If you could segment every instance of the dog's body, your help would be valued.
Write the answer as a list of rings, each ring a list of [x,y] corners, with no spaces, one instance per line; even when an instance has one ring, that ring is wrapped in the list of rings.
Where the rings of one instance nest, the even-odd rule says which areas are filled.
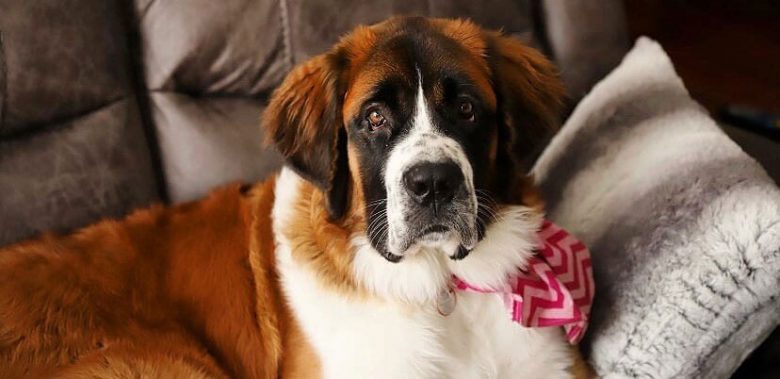
[[[276,257],[284,291],[297,318],[322,362],[322,369],[328,378],[522,378],[567,377],[573,361],[571,351],[559,328],[531,329],[521,327],[511,321],[500,297],[480,294],[459,294],[454,312],[447,317],[440,315],[433,304],[414,305],[402,302],[386,302],[360,296],[344,296],[343,292],[330,290],[319,285],[317,275],[295,263],[291,240],[279,235]],[[504,219],[491,225],[486,238],[469,258],[474,260],[485,259],[492,247],[533,246],[533,232],[541,219],[521,207],[505,211]],[[473,265],[456,267],[457,263],[442,258],[440,262],[431,262],[436,256],[419,254],[412,263],[422,270],[432,270],[445,267],[463,276],[488,278],[503,270],[495,270],[495,261],[504,262],[511,269],[528,257],[522,254]],[[386,262],[368,247],[363,237],[350,238],[351,245],[358,246],[361,263],[353,265],[356,276],[367,275],[378,285],[390,286],[389,280],[405,274],[392,270],[380,271]],[[278,195],[274,211],[274,224],[281,229],[296,216],[290,214],[288,209],[295,209],[296,197]],[[277,182],[277,193],[298,194],[301,181],[292,171],[284,170]],[[429,275],[409,275],[404,278],[411,288],[429,280]]]
[[[453,274],[478,286],[495,287],[531,257],[542,218],[540,206],[521,162],[541,129],[550,129],[560,87],[545,59],[514,41],[463,21],[412,19],[393,20],[353,32],[330,53],[316,57],[291,73],[273,97],[265,116],[267,134],[287,159],[288,167],[268,181],[248,187],[227,186],[199,202],[136,212],[123,221],[105,221],[68,236],[49,235],[0,250],[0,377],[299,377],[414,378],[570,377],[587,375],[585,366],[558,328],[524,328],[511,321],[499,296],[459,292],[456,306],[442,315],[438,298],[449,293],[449,281]]]

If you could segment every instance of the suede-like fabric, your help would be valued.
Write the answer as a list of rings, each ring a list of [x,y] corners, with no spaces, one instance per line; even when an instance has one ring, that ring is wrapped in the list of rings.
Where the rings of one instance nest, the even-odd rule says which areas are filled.
[[[154,177],[146,140],[141,128],[138,110],[134,101],[122,100],[82,117],[49,126],[46,130],[32,134],[0,140],[0,227],[0,246],[30,237],[44,231],[66,232],[107,217],[119,217],[136,208],[157,200],[158,190]]]
[[[0,246],[50,230],[62,232],[90,224],[106,217],[119,217],[136,208],[158,200],[160,191],[150,152],[154,147],[149,144],[142,114],[134,88],[128,27],[128,4],[120,1],[76,0],[66,2],[35,0],[24,1],[0,0],[0,195]]]
[[[289,35],[287,45],[290,50],[292,62],[298,63],[329,48],[343,35],[359,24],[370,24],[381,21],[393,15],[426,16],[433,17],[468,18],[485,28],[502,29],[507,33],[520,34],[529,32],[532,28],[530,9],[530,1],[524,0],[475,1],[471,0],[430,0],[424,1],[392,0],[388,1],[376,0],[365,1],[359,0],[324,0],[315,2],[303,0],[282,0],[285,6],[283,15]]]
[[[279,1],[221,0],[168,0],[164,1],[136,1],[138,24],[142,41],[144,68],[147,88],[152,91],[178,92],[198,96],[221,96],[266,97],[281,80],[290,68],[283,58],[283,48],[282,21]]]
[[[575,104],[591,89],[593,85],[616,67],[630,47],[624,9],[623,0],[544,0],[543,5],[544,23],[550,52],[560,69],[561,76],[566,86],[570,100]]]
[[[258,121],[264,107],[262,102],[248,98],[193,98],[182,93],[151,93],[151,100],[159,145],[165,153],[162,158],[168,192],[172,201],[177,202],[200,198],[213,188],[230,181],[252,182],[261,180],[281,166],[281,158],[274,149],[263,145],[263,136]]]
[[[2,103],[0,137],[23,131],[27,132],[85,114],[124,97],[130,89],[130,70],[122,3],[113,1],[75,0],[64,2],[41,0],[0,0],[0,31],[2,35],[0,67],[0,88]]]

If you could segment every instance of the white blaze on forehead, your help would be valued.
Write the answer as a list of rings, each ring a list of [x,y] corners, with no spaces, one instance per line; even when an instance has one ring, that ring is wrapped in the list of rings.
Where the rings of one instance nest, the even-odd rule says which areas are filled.
[[[422,85],[422,77],[418,69],[418,87],[417,98],[413,123],[412,132],[434,132],[434,128],[433,121],[430,115],[427,104]]]
[[[411,127],[407,135],[402,138],[390,152],[384,175],[387,195],[388,244],[390,252],[397,255],[402,255],[403,244],[410,234],[405,217],[415,205],[404,188],[403,175],[409,168],[417,164],[428,162],[433,163],[440,163],[450,161],[458,165],[462,171],[469,195],[469,211],[476,216],[476,197],[473,185],[473,175],[472,168],[462,147],[458,142],[442,133],[434,123],[431,110],[425,96],[423,89],[422,76],[418,69],[418,87],[417,96]]]

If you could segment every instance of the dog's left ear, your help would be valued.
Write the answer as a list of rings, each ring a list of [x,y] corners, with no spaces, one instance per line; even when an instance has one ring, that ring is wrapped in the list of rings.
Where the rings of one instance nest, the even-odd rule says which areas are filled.
[[[346,133],[342,125],[341,106],[343,95],[339,93],[341,71],[343,65],[338,52],[330,52],[314,57],[293,69],[273,94],[263,117],[264,129],[266,142],[275,144],[279,152],[285,157],[287,164],[303,177],[318,187],[325,195],[327,209],[332,220],[338,220],[344,215],[347,206],[349,186],[349,176]]]
[[[493,75],[493,84],[497,97],[497,104],[499,148],[497,152],[498,171],[503,172],[507,182],[499,184],[509,191],[514,191],[527,180],[526,175],[537,157],[560,125],[560,118],[563,107],[564,88],[552,63],[538,51],[527,46],[519,40],[496,32],[487,32],[488,61]]]

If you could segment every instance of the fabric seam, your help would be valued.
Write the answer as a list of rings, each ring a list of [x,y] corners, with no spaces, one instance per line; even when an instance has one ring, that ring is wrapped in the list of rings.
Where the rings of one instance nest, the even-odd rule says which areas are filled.
[[[2,30],[0,30],[0,96],[2,96],[0,99],[0,134],[4,129],[4,125],[7,101],[8,96],[7,85],[7,70],[5,58],[4,37]]]
[[[138,24],[140,24],[146,17],[150,9],[156,1],[157,0],[151,0],[140,12],[138,18]]]
[[[20,130],[15,130],[0,138],[3,142],[23,139],[33,135],[50,132],[56,128],[61,127],[76,122],[80,119],[90,116],[91,114],[99,112],[107,108],[110,108],[124,101],[130,100],[132,96],[122,95],[121,96],[94,107],[92,107],[76,113],[31,124]]]
[[[294,63],[292,53],[292,44],[290,32],[291,30],[287,0],[280,0],[280,17],[282,33],[282,38],[284,57],[285,63],[287,66],[287,71],[292,70]]]

